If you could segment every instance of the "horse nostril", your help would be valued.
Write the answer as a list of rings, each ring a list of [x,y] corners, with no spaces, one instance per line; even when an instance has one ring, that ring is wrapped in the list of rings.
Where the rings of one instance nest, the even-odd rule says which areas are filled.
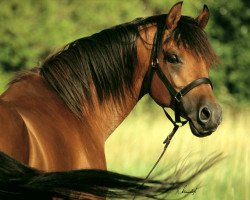
[[[204,106],[200,108],[199,113],[199,119],[201,123],[205,124],[210,120],[211,116],[211,112],[207,106]]]

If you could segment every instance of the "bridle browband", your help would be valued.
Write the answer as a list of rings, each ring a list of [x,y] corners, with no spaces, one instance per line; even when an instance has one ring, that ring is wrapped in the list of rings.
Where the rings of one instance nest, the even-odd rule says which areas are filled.
[[[171,121],[174,126],[173,130],[172,131],[163,142],[165,145],[163,150],[161,154],[156,162],[146,177],[144,181],[145,184],[147,180],[163,156],[172,138],[178,129],[178,128],[183,126],[188,122],[187,120],[183,121],[181,119],[181,109],[180,111],[182,97],[184,96],[190,91],[194,88],[202,84],[209,84],[213,90],[213,85],[210,79],[206,77],[199,78],[193,81],[184,87],[179,91],[176,91],[176,90],[168,79],[163,72],[159,64],[158,58],[158,54],[161,44],[162,44],[163,34],[165,30],[165,20],[163,24],[163,22],[157,24],[157,28],[156,33],[154,37],[153,46],[151,54],[151,63],[149,71],[147,76],[145,80],[144,78],[143,84],[146,84],[147,89],[142,87],[142,89],[140,95],[140,99],[145,91],[145,90],[152,96],[151,90],[152,80],[155,73],[156,73],[165,86],[169,92],[171,96],[171,100],[173,104],[173,108],[175,113],[175,119],[174,119],[169,115],[164,106],[162,106],[164,112],[167,118]]]

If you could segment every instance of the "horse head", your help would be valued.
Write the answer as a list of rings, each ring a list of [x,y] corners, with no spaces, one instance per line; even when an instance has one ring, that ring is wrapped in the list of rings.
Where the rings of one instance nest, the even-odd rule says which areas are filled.
[[[205,4],[203,10],[197,18],[193,18],[181,15],[182,2],[174,5],[168,14],[159,22],[154,27],[151,32],[154,31],[152,42],[153,46],[151,50],[150,65],[144,79],[143,87],[145,87],[145,82],[147,82],[148,92],[157,104],[163,107],[170,107],[179,115],[188,120],[193,134],[199,137],[207,136],[216,130],[221,121],[221,109],[213,93],[213,87],[209,77],[209,71],[213,63],[217,58],[210,44],[204,31],[209,19],[209,10]]]

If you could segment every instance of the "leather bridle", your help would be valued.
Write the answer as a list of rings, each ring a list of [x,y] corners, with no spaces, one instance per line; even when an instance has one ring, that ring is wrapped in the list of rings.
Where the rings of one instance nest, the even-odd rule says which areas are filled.
[[[165,30],[165,23],[161,23],[157,24],[157,30],[155,35],[154,38],[153,46],[151,54],[151,64],[147,79],[148,85],[147,91],[152,97],[151,90],[152,80],[155,73],[156,73],[165,86],[169,92],[171,96],[171,100],[175,114],[175,119],[174,121],[166,111],[162,105],[162,107],[166,115],[174,125],[182,126],[187,123],[185,122],[187,121],[181,121],[181,108],[180,110],[181,105],[181,101],[183,97],[184,96],[190,91],[194,88],[202,84],[209,84],[213,89],[213,85],[210,79],[206,77],[202,77],[195,80],[190,83],[178,91],[173,87],[171,83],[163,72],[160,66],[158,59],[158,53],[162,42],[163,36],[163,34]]]
[[[165,86],[169,92],[171,96],[171,100],[173,104],[173,108],[175,113],[175,119],[174,119],[169,115],[164,106],[162,106],[162,107],[167,118],[171,121],[174,126],[173,130],[172,131],[167,137],[163,143],[165,144],[162,152],[158,159],[152,168],[149,172],[145,179],[145,183],[163,156],[172,138],[178,129],[179,127],[183,126],[188,122],[187,120],[183,121],[181,119],[181,101],[183,97],[184,96],[190,91],[194,88],[202,84],[209,84],[213,89],[213,87],[212,83],[210,79],[206,77],[202,77],[195,80],[190,83],[184,87],[179,91],[176,91],[176,90],[168,79],[163,72],[160,66],[158,59],[158,54],[161,44],[162,44],[163,34],[165,30],[165,23],[160,23],[158,24],[157,25],[157,30],[155,35],[154,38],[153,46],[151,54],[151,65],[147,77],[146,76],[142,84],[145,84],[141,89],[140,98],[143,96],[143,93],[148,92],[152,97],[151,88],[152,82],[154,74],[156,73]]]

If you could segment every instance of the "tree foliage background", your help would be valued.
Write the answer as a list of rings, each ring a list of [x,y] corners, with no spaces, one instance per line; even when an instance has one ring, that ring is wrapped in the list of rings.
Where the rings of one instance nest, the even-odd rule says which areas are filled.
[[[89,35],[93,33],[117,24],[132,20],[138,17],[143,17],[155,14],[164,13],[168,12],[172,5],[178,1],[174,0],[129,0],[125,1],[113,0],[24,0],[0,0],[0,72],[13,72],[22,69],[31,68],[38,65],[40,61],[46,57],[49,53],[75,39]],[[250,0],[207,0],[195,1],[185,0],[183,6],[183,14],[195,17],[199,14],[204,4],[207,4],[210,10],[211,16],[207,31],[210,40],[221,60],[219,66],[211,73],[217,93],[221,101],[231,104],[246,104],[250,105],[250,91],[248,88],[250,84]]]

